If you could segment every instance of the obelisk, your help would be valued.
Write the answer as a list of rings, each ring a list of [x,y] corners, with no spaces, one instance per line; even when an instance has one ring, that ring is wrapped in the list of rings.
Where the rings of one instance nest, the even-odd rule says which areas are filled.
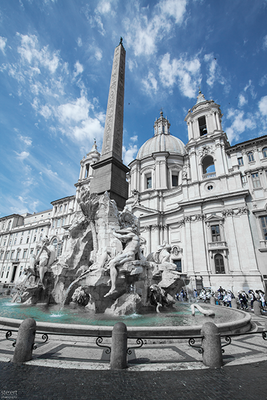
[[[90,185],[90,192],[93,193],[101,194],[107,191],[111,198],[115,200],[119,209],[123,209],[125,202],[128,197],[128,184],[126,180],[126,173],[130,170],[122,162],[123,125],[124,97],[125,63],[125,58],[126,52],[123,46],[121,37],[120,44],[115,48],[108,100],[102,150],[100,160],[91,166],[94,170],[94,177]]]

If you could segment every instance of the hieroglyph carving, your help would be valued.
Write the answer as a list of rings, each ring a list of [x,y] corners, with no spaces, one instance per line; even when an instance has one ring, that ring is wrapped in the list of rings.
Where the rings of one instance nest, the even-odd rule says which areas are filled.
[[[123,124],[124,91],[125,56],[126,52],[122,45],[119,45],[115,50],[114,54],[114,58],[111,79],[108,102],[104,135],[102,151],[102,155],[113,153],[120,158],[122,157],[122,146]]]

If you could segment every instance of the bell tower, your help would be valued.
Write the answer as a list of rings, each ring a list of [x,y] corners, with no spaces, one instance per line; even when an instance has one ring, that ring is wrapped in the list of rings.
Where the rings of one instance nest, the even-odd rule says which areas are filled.
[[[185,120],[188,126],[188,136],[189,142],[191,139],[196,140],[201,137],[205,137],[205,135],[210,135],[218,132],[222,132],[221,120],[222,116],[220,106],[212,100],[206,100],[200,90],[197,97],[197,101],[193,108],[189,110]]]
[[[203,94],[199,91],[196,104],[189,110],[185,120],[187,122],[188,130],[188,136],[189,140],[186,146],[189,155],[191,179],[191,182],[196,182],[211,177],[222,176],[226,174],[228,170],[225,152],[225,148],[230,146],[226,134],[223,132],[221,122],[222,114],[220,109],[220,105],[216,104],[213,100],[206,100]]]

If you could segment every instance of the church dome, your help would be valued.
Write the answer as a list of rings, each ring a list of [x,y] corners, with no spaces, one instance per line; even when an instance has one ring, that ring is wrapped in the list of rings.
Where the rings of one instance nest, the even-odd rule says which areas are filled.
[[[154,136],[148,140],[143,144],[139,150],[136,159],[142,159],[146,157],[151,155],[156,152],[166,152],[178,154],[183,155],[185,154],[185,145],[181,140],[174,136],[170,135],[169,130],[170,124],[168,120],[163,117],[163,113],[161,110],[161,114],[160,118],[155,121],[154,128]]]

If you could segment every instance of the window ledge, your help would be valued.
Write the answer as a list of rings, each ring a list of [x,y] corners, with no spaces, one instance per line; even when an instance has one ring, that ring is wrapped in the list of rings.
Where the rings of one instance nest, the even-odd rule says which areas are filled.
[[[228,249],[227,243],[224,241],[220,241],[216,242],[209,242],[208,245],[208,249],[211,250]]]
[[[261,252],[267,252],[267,240],[260,240],[260,248],[258,250]]]

